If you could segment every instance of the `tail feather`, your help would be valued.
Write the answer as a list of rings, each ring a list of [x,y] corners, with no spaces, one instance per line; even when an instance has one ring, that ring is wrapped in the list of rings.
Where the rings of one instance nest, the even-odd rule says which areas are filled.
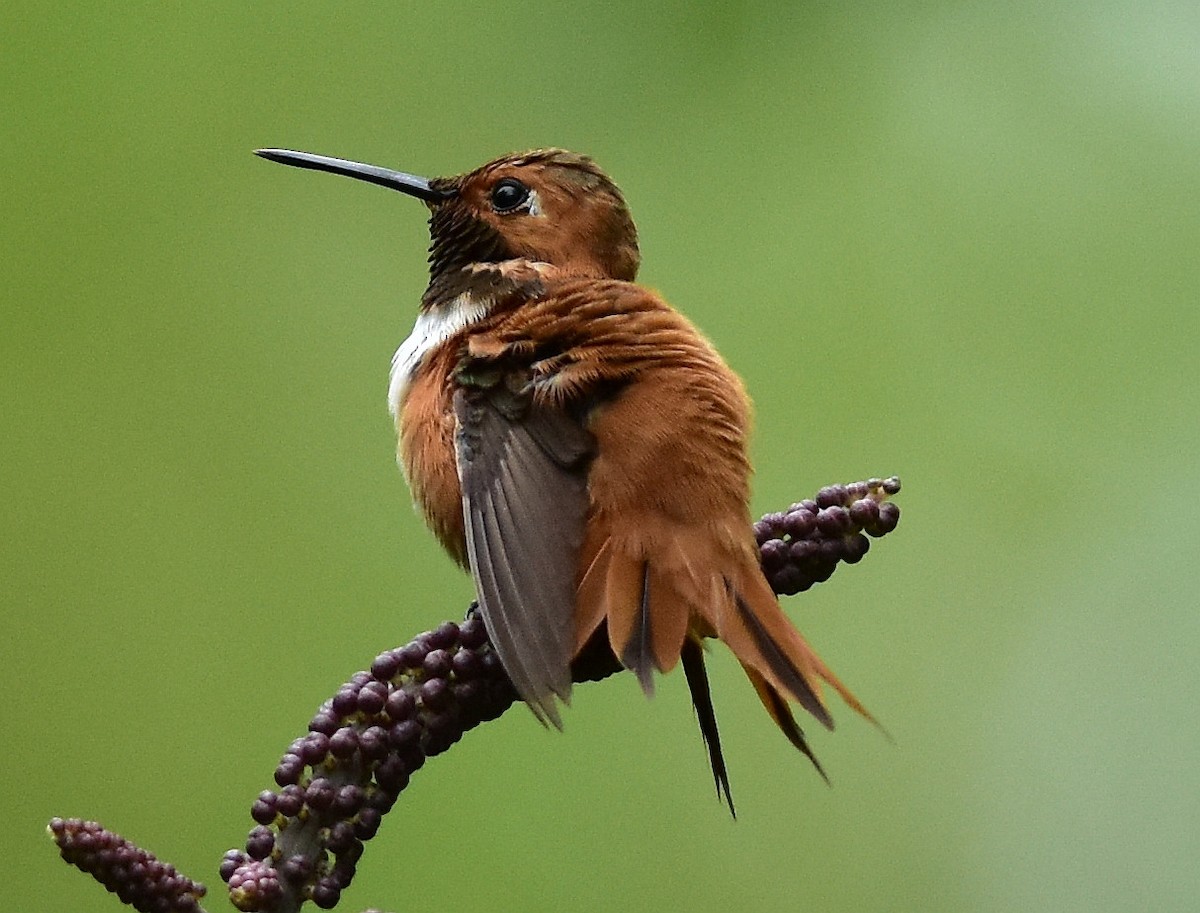
[[[651,635],[651,646],[655,667],[662,673],[670,672],[680,660],[689,629],[690,601],[686,593],[679,588],[680,574],[674,569],[665,569],[654,562],[648,564],[648,587],[651,599],[651,613],[653,620]]]
[[[594,553],[577,587],[576,606],[576,650],[581,649],[602,622],[606,621],[615,655],[620,656],[633,634],[645,582],[643,564],[619,552],[611,537],[597,537]]]
[[[750,648],[745,654],[730,644],[741,661],[756,668],[775,689],[797,701],[826,726],[832,729],[832,719],[821,696],[821,681],[829,684],[853,710],[875,725],[879,724],[861,702],[833,673],[809,645],[780,607],[776,597],[756,565],[751,572],[744,572],[733,582],[736,611],[750,633],[750,638],[741,638],[742,644]],[[785,674],[790,669],[794,675]]]
[[[762,620],[747,604],[739,593],[731,593],[731,597],[741,623],[749,633],[759,662],[766,665],[761,674],[771,676],[779,690],[785,690],[827,728],[833,729],[833,719],[822,699],[819,685],[814,676],[810,665],[804,662],[804,658],[787,649],[788,644],[777,641],[768,631]],[[746,660],[737,649],[735,640],[731,645],[745,666]]]
[[[630,543],[608,532],[589,532],[590,539],[584,542],[584,569],[577,588],[576,621],[576,653],[583,647],[602,622],[606,622],[612,651],[626,667],[635,672],[644,691],[651,696],[654,690],[653,671],[668,672],[678,663],[688,628],[692,599],[688,595],[690,575],[678,573],[674,563],[657,555],[652,558],[630,547]],[[592,529],[601,530],[597,522]]]
[[[736,819],[736,813],[730,790],[728,775],[722,752],[716,718],[703,657],[703,647],[698,640],[688,636],[683,643],[681,659],[703,741],[708,753],[718,797],[723,793],[731,814]]]
[[[633,612],[627,613],[627,617],[632,623],[628,637],[620,651],[619,655],[623,665],[634,672],[646,696],[654,696],[654,660],[652,648],[653,627],[652,623],[649,562],[642,562],[642,574],[641,593]],[[614,653],[618,644],[613,643]]]
[[[871,714],[823,662],[784,613],[760,569],[752,542],[742,543],[739,529],[724,537],[705,527],[660,529],[648,522],[614,528],[596,516],[585,534],[576,609],[576,643],[579,650],[604,623],[613,654],[636,675],[645,693],[654,694],[654,671],[668,672],[681,658],[718,789],[733,810],[700,644],[702,638],[714,636],[724,641],[738,659],[772,719],[788,739],[825,776],[787,702],[794,700],[825,727],[833,728],[833,718],[822,696],[823,684],[831,686],[853,710],[878,726]]]
[[[743,668],[768,713],[793,746],[808,758],[828,785],[829,781],[827,774],[811,749],[803,732],[798,725],[784,697],[776,690],[753,668],[743,664]]]

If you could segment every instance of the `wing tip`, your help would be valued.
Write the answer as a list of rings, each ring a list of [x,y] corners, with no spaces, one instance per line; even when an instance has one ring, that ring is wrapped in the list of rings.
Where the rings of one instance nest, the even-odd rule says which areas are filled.
[[[547,728],[553,728],[558,731],[563,731],[564,725],[559,707],[560,702],[563,706],[570,707],[570,687],[564,691],[557,688],[541,696],[522,696],[523,701],[538,721]]]

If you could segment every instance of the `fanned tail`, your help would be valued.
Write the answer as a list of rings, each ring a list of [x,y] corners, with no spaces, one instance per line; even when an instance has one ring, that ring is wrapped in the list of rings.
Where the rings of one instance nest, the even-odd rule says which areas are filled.
[[[827,778],[788,704],[795,701],[830,730],[834,721],[821,695],[824,684],[833,688],[851,709],[878,726],[872,715],[816,654],[783,611],[759,567],[753,543],[737,544],[734,535],[723,537],[698,527],[689,536],[674,528],[662,536],[642,525],[616,531],[593,522],[586,533],[576,607],[576,649],[577,653],[603,622],[613,654],[636,675],[645,693],[653,694],[653,672],[668,672],[681,658],[719,795],[723,793],[732,813],[734,809],[703,661],[701,638],[715,637],[726,643],[743,667],[766,710],[786,738]]]

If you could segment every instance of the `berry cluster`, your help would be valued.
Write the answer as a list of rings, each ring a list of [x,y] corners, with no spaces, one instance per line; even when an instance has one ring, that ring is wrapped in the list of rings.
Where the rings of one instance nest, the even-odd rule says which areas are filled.
[[[258,826],[250,833],[245,849],[227,852],[221,870],[235,906],[247,912],[295,908],[297,900],[311,900],[322,908],[331,908],[351,881],[364,847],[424,759],[448,749],[471,727],[502,714],[517,697],[487,638],[480,616],[473,605],[461,627],[450,622],[376,658],[369,672],[359,672],[324,704],[310,723],[308,735],[293,742],[274,773],[279,790],[262,792],[250,811]],[[755,527],[764,571],[777,593],[793,594],[829,578],[840,562],[856,563],[868,549],[864,533],[880,537],[896,527],[899,511],[887,498],[900,490],[898,478],[824,487],[814,498],[792,505],[786,512],[766,515]],[[573,666],[574,681],[596,680],[620,670],[603,637],[587,648]]]
[[[856,564],[869,551],[869,536],[878,538],[896,529],[900,515],[899,507],[886,499],[900,491],[900,480],[896,477],[823,487],[814,498],[795,503],[783,512],[767,514],[754,526],[763,572],[779,595],[794,595],[828,579],[840,563]]]
[[[482,619],[473,608],[461,625],[449,621],[398,649],[379,654],[368,671],[355,674],[312,718],[307,735],[292,742],[274,772],[278,790],[263,791],[250,810],[256,823],[243,850],[230,850],[220,870],[236,908],[246,911],[290,909],[306,899],[325,909],[332,908],[352,879],[365,842],[373,836],[411,777],[429,758],[446,750],[477,724],[498,717],[517,697],[488,641]]]
[[[153,855],[105,828],[96,822],[55,817],[50,822],[48,828],[65,861],[90,874],[123,902],[144,913],[194,913],[200,909],[197,901],[206,894],[206,887],[182,875],[172,865],[160,861]]]
[[[262,791],[250,810],[256,823],[243,849],[226,852],[220,871],[235,906],[242,911],[296,911],[307,900],[326,910],[335,906],[352,879],[365,845],[425,759],[445,751],[477,724],[497,717],[516,701],[517,695],[490,643],[480,615],[473,604],[462,625],[449,622],[375,658],[369,671],[357,672],[311,719],[307,734],[291,743],[274,772],[278,789]],[[887,499],[901,489],[898,478],[829,486],[782,512],[765,515],[755,526],[763,571],[777,593],[790,596],[827,579],[841,562],[856,563],[868,550],[867,536],[880,537],[896,528],[900,510]],[[49,828],[66,861],[90,873],[137,910],[164,913],[202,913],[198,900],[206,890],[146,852],[95,823],[55,818]],[[599,680],[621,669],[602,630],[572,664],[574,682]]]

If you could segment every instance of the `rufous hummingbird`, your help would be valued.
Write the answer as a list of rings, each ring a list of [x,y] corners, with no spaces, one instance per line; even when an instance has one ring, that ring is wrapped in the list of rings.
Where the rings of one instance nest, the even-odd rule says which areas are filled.
[[[262,149],[257,154],[276,162],[350,176],[422,199],[430,211],[430,276],[412,332],[392,359],[388,399],[398,432],[398,458],[421,513],[444,547],[474,578],[482,616],[497,653],[516,690],[540,720],[562,727],[557,702],[570,700],[572,661],[593,637],[606,637],[613,653],[652,695],[655,675],[683,665],[719,789],[730,795],[703,660],[703,640],[716,637],[733,651],[769,714],[794,745],[813,758],[787,703],[794,700],[827,727],[833,722],[820,694],[823,680],[869,720],[870,714],[825,665],[787,618],[761,571],[749,511],[748,400],[740,380],[696,327],[655,293],[634,283],[640,260],[637,232],[620,190],[589,158],[556,148],[506,155],[458,177],[427,179],[380,167],[290,150]]]

